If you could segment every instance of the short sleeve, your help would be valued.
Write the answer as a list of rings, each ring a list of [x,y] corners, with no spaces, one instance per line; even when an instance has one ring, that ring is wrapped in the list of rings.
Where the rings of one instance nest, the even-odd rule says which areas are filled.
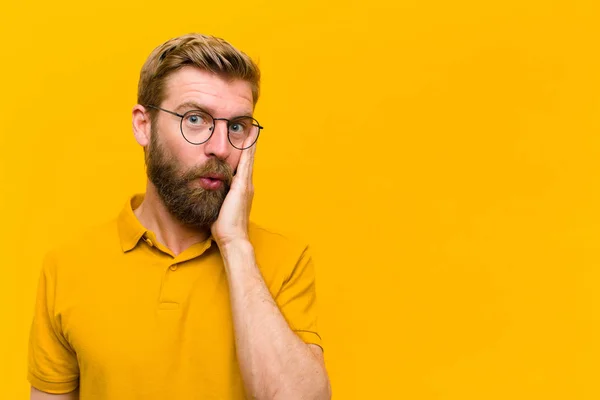
[[[79,377],[79,371],[76,354],[62,334],[61,330],[60,317],[55,316],[56,282],[56,263],[55,258],[51,253],[45,257],[39,281],[33,321],[31,326],[29,342],[28,363],[28,379],[32,386],[41,391],[52,394],[60,394],[72,392],[78,387]]]
[[[275,300],[288,324],[293,331],[306,343],[314,344],[323,348],[322,340],[319,334],[317,324],[317,306],[315,286],[315,269],[309,247],[307,246],[301,254],[289,276],[284,282],[281,290]]]

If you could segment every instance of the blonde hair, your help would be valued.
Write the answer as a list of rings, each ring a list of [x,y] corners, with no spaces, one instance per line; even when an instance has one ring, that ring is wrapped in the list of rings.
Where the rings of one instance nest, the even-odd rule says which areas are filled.
[[[164,90],[166,80],[170,74],[185,66],[193,66],[206,71],[211,72],[225,79],[241,79],[251,84],[254,105],[258,102],[260,79],[260,72],[258,66],[244,53],[240,51],[223,39],[217,37],[195,33],[191,33],[171,39],[154,49],[142,67],[138,88],[138,104],[160,106],[165,96]],[[156,110],[149,108],[150,115],[154,117]]]

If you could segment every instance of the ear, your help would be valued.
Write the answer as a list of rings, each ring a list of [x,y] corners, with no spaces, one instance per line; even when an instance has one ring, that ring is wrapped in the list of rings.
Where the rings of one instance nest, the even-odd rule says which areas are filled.
[[[150,142],[151,132],[151,124],[150,117],[148,113],[145,108],[141,105],[137,104],[132,111],[132,125],[135,139],[141,146],[145,148]]]

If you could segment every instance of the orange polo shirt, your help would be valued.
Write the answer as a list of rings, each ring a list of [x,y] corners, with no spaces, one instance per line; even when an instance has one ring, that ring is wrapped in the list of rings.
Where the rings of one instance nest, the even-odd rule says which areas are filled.
[[[234,334],[227,279],[219,250],[212,238],[192,246],[177,256],[156,240],[156,235],[142,226],[133,212],[143,199],[141,194],[129,200],[117,219],[70,243],[57,248],[46,256],[41,273],[34,318],[30,332],[28,378],[33,387],[52,394],[68,393],[79,387],[81,398],[118,400],[145,399],[244,399],[245,394],[235,350]],[[305,342],[323,346],[317,328],[314,268],[308,246],[250,224],[249,237],[254,247],[257,263],[268,288],[292,330]]]

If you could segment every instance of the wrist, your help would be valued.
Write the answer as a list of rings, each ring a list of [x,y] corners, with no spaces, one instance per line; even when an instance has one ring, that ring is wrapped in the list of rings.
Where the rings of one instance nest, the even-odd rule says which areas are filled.
[[[253,247],[251,243],[248,239],[244,238],[239,238],[241,239],[236,239],[225,242],[218,243],[219,248],[223,257],[224,258],[228,258],[238,256],[250,255],[254,256],[254,251]]]

